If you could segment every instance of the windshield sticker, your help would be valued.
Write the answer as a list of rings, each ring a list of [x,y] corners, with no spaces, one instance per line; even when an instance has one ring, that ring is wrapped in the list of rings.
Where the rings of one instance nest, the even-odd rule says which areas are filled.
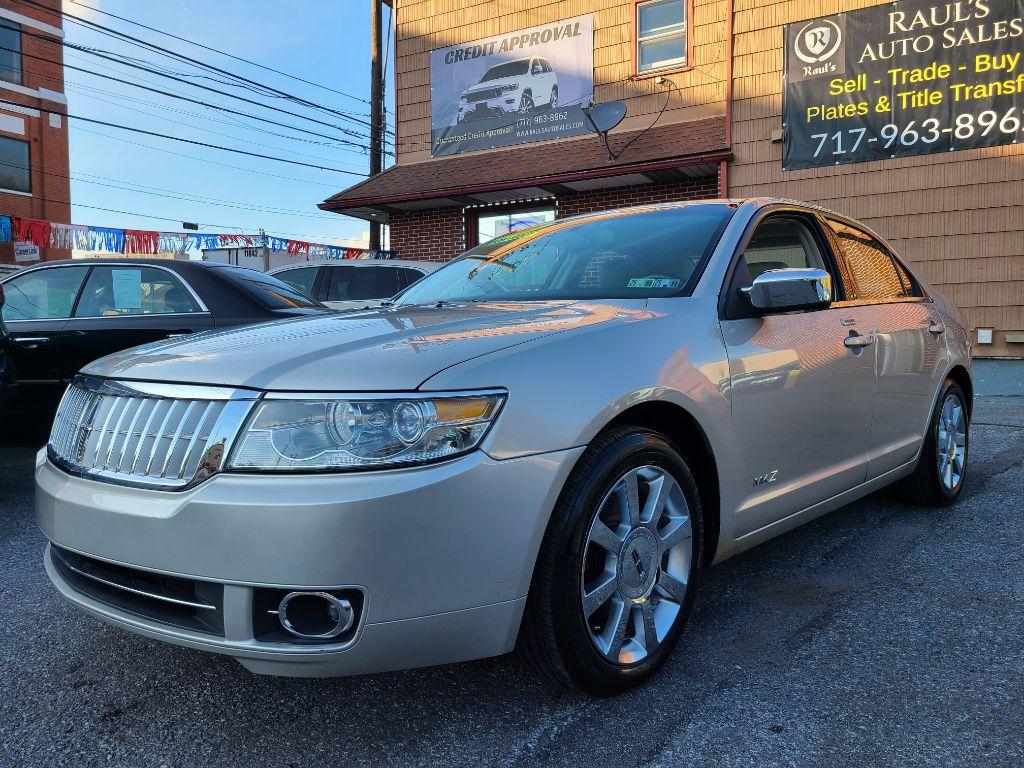
[[[659,289],[679,289],[682,285],[682,280],[677,278],[636,278],[628,280],[627,287],[630,288]]]

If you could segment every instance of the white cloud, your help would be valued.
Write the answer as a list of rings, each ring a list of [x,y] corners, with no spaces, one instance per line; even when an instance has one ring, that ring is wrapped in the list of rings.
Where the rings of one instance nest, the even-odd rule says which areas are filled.
[[[84,20],[95,21],[102,19],[102,14],[97,12],[102,7],[102,0],[88,0],[88,6],[80,3],[76,0],[62,0],[62,10]]]

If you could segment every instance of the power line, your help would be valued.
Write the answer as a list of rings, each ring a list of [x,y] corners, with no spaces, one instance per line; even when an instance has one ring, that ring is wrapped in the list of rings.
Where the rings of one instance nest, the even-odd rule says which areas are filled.
[[[368,126],[368,122],[352,115],[302,98],[265,84],[168,49],[78,16],[62,10],[61,15],[79,23],[139,46],[155,51],[160,54],[227,76],[262,90],[264,95],[272,94],[299,104],[331,114],[353,122]],[[17,2],[39,8],[46,8],[35,0],[17,0]],[[77,47],[72,44],[61,41],[62,46]],[[87,47],[78,49],[92,52]],[[201,87],[194,83],[194,87]]]
[[[135,211],[128,211],[79,203],[75,202],[74,206],[124,215],[148,218],[159,221],[167,221],[180,223],[188,218],[173,218],[161,216],[157,216]],[[303,238],[304,241],[311,241],[321,239],[336,239],[337,235],[327,234],[311,235],[300,233],[294,233],[278,231],[273,231],[270,236],[286,235],[292,237]],[[229,230],[235,230],[244,231],[245,228],[234,225],[228,225],[205,222],[197,222],[202,227],[208,227]],[[71,201],[62,201],[44,197],[34,196],[34,199],[46,202],[63,205],[72,205]]]
[[[285,77],[368,104],[369,100],[282,71],[202,44],[141,23],[82,3],[77,0],[70,0],[75,4],[80,5],[89,10],[156,33],[227,57]],[[56,12],[51,9],[46,9],[52,14],[71,15],[64,12]]]
[[[123,191],[195,203],[225,207],[271,215],[283,215],[337,221],[336,214],[319,214],[260,205],[245,205],[233,201],[207,197],[131,182],[125,180],[85,173],[77,174],[63,174],[55,172],[35,170],[42,175],[105,187]],[[4,167],[32,172],[32,168],[11,163],[0,162],[0,167]],[[91,176],[92,178],[80,178],[83,176]]]
[[[75,130],[99,136],[112,140],[188,159],[215,166],[241,171],[272,178],[314,185],[336,188],[335,184],[328,182],[320,182],[312,180],[295,178],[230,164],[224,163],[209,159],[174,151],[163,147],[157,147],[118,136],[114,136],[82,127]]]
[[[281,108],[198,83],[145,66],[125,61],[94,49],[44,35],[31,32],[22,29],[21,34],[92,55],[102,59],[188,85],[192,87],[223,96],[334,129],[357,138],[366,138],[362,134],[313,117]],[[34,55],[26,54],[19,50],[4,48],[6,50],[59,66],[61,62]],[[5,26],[1,21],[0,26]]]
[[[207,114],[174,108],[160,103],[139,99],[135,99],[132,104],[140,104],[161,109],[167,112],[195,117],[211,122],[260,133],[267,135],[319,146],[323,146],[343,151],[352,151],[346,147],[335,143],[302,138],[272,131],[237,120],[219,119]],[[123,94],[72,81],[65,81],[65,87],[74,92],[78,92],[87,97],[150,115],[154,114],[117,102],[113,102],[95,96],[93,92],[113,97],[122,97]]]
[[[304,157],[330,162],[328,158],[261,143],[229,134],[211,130],[197,125],[144,110],[126,104],[122,104],[90,94],[84,94],[88,97],[104,103],[125,108],[131,111],[135,112],[189,128],[201,130],[206,133],[231,139],[260,147],[278,150]]]
[[[60,115],[66,118],[80,120],[105,126],[194,145],[239,154],[301,166],[356,176],[364,177],[367,175],[358,172],[313,164],[239,149],[212,144],[195,140],[132,127],[110,122],[52,110],[47,110],[54,114]],[[0,105],[21,106],[13,102],[0,100]]]
[[[368,146],[334,136],[291,125],[219,105],[143,85],[92,70],[25,53],[21,56],[43,61],[87,74],[151,92],[192,103],[215,110],[222,111],[296,131],[316,136],[359,148],[365,150]],[[19,53],[19,51],[0,45],[0,51],[8,51]]]

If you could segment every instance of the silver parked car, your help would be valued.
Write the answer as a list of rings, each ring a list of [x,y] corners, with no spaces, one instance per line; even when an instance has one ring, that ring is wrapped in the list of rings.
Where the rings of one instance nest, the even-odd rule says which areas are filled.
[[[89,364],[69,388],[37,468],[38,520],[49,541],[44,559],[49,577],[67,600],[107,622],[171,643],[233,655],[254,672],[302,676],[347,675],[474,659],[519,649],[538,670],[556,683],[603,695],[648,679],[671,653],[690,614],[700,570],[889,484],[921,504],[946,505],[958,498],[966,476],[972,393],[969,343],[960,314],[867,228],[831,212],[786,201],[759,199],[657,205],[559,220],[489,241],[408,288],[394,306],[331,316],[289,320],[145,346]]]
[[[272,270],[268,273],[331,308],[340,310],[361,309],[379,305],[441,266],[441,262],[432,262],[401,260],[325,260],[285,266]]]

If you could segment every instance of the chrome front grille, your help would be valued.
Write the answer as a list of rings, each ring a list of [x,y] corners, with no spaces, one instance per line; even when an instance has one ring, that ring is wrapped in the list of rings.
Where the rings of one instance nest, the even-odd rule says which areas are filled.
[[[188,487],[220,470],[234,439],[258,395],[254,392],[212,387],[117,381],[80,376],[72,382],[58,409],[48,447],[51,460],[71,473],[124,484],[173,490]]]

